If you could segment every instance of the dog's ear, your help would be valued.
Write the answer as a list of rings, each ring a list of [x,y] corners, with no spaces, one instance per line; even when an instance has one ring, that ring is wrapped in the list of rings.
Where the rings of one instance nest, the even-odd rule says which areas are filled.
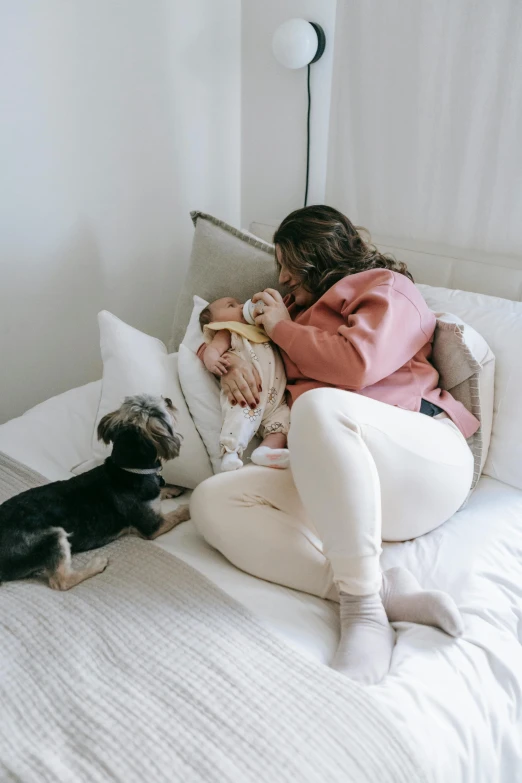
[[[147,432],[157,451],[158,457],[165,460],[175,459],[179,454],[181,443],[181,437],[165,422],[157,417],[150,417],[146,426]]]
[[[111,443],[114,439],[119,422],[119,411],[115,411],[105,415],[100,421],[97,430],[97,437],[107,445]]]

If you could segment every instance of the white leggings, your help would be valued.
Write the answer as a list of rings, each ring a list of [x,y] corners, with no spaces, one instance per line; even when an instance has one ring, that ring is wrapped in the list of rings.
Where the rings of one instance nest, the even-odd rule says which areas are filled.
[[[357,596],[378,592],[381,584],[380,564],[381,541],[402,541],[415,538],[436,528],[452,516],[466,499],[473,476],[473,456],[462,434],[448,417],[437,419],[394,407],[357,394],[328,388],[305,392],[292,407],[289,442],[292,471],[251,466],[232,473],[219,474],[200,484],[191,497],[192,521],[205,539],[237,567],[260,578],[323,597],[335,598],[339,589]]]

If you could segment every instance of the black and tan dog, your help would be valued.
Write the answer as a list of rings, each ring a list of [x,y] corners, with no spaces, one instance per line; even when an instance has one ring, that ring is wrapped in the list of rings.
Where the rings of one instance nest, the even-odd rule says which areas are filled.
[[[71,554],[101,547],[127,533],[134,533],[148,539],[154,539],[189,518],[187,505],[164,516],[160,510],[160,495],[163,482],[159,475],[162,461],[178,457],[182,438],[175,430],[175,409],[169,399],[139,395],[126,398],[120,409],[103,417],[98,428],[98,438],[108,444],[113,442],[113,451],[102,466],[68,480],[51,483],[22,493],[10,499],[0,506],[0,582],[40,575],[46,576],[53,589],[66,590],[104,570],[109,562],[104,555],[96,556],[80,570],[72,570]]]

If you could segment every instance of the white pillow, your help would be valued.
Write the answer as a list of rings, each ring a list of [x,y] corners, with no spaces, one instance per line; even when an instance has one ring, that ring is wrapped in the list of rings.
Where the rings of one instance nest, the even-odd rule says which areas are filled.
[[[204,340],[199,321],[199,314],[209,303],[197,296],[193,296],[193,308],[187,329],[179,350],[178,370],[181,387],[194,423],[205,445],[214,473],[219,473],[221,469],[220,437],[222,424],[222,414],[220,400],[220,383],[205,367],[202,361],[197,357],[196,352]],[[256,436],[245,450],[244,458],[248,458],[260,441]]]
[[[179,359],[178,363],[180,384],[189,410],[197,430],[205,446],[214,473],[220,472],[221,455],[219,446],[222,420],[220,400],[220,389],[218,381],[211,373],[207,371],[203,363],[192,350],[182,342],[179,348]]]
[[[103,376],[101,393],[92,440],[94,458],[99,461],[106,459],[111,449],[97,440],[98,423],[104,415],[118,408],[126,396],[143,393],[169,397],[178,411],[177,421],[178,431],[184,436],[179,457],[166,463],[163,470],[163,477],[167,483],[189,488],[193,488],[212,474],[208,456],[190,416],[178,381],[177,370],[177,355],[168,355],[165,345],[159,340],[143,333],[125,323],[107,311],[102,311],[98,316],[100,332],[100,345],[103,364]],[[81,472],[80,466],[75,472]]]
[[[187,328],[183,337],[182,344],[195,353],[204,341],[202,330],[199,322],[199,318],[202,311],[208,306],[209,302],[196,295],[193,298],[193,307]]]
[[[475,329],[487,342],[495,356],[495,385],[493,421],[489,450],[483,473],[522,490],[522,407],[520,403],[522,384],[522,303],[486,295],[423,285],[418,285],[419,289],[432,310],[452,312]]]

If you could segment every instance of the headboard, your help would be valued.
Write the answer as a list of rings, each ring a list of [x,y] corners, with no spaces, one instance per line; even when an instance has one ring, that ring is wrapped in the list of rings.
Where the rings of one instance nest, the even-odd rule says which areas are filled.
[[[522,302],[522,257],[517,257],[471,250],[458,249],[447,246],[412,240],[404,240],[381,236],[373,236],[373,241],[384,252],[388,252],[406,263],[411,271],[416,282],[429,285],[474,292],[496,296]],[[251,222],[250,232],[270,243],[279,221]]]

